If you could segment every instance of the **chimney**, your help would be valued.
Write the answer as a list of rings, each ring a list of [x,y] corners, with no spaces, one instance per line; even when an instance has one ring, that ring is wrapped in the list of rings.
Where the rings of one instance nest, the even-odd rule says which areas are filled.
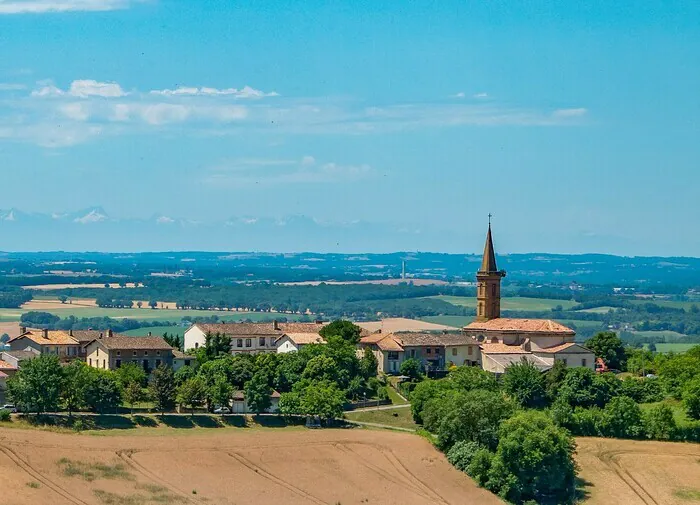
[[[102,339],[103,338],[103,334],[101,331],[99,334],[99,339]]]
[[[148,333],[148,337],[151,337],[152,336],[152,332],[150,330]]]
[[[27,327],[25,326],[20,326],[20,334],[23,334],[27,332]]]
[[[48,339],[48,335],[49,331],[48,329],[43,329],[43,337],[46,339]]]
[[[112,336],[113,338],[113,331],[111,328],[107,330],[107,336],[111,338]]]
[[[313,322],[317,325],[319,325],[323,323],[323,320],[319,319],[317,319]]]
[[[69,329],[69,336],[71,336],[72,338],[73,334],[73,330],[71,329]]]
[[[279,324],[277,320],[273,320],[273,329],[276,331],[280,330],[279,329]]]

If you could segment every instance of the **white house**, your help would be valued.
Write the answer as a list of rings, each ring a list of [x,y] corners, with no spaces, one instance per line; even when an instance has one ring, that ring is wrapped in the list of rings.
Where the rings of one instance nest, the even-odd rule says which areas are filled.
[[[245,399],[245,393],[241,390],[234,392],[232,404],[232,413],[237,414],[248,414],[253,412],[249,407]],[[277,391],[273,391],[270,397],[271,405],[265,412],[268,413],[274,413],[279,411],[279,400],[281,395]]]
[[[325,340],[317,333],[286,333],[276,340],[277,349],[277,353],[285,353],[297,351],[306,345],[313,344],[325,344]]]

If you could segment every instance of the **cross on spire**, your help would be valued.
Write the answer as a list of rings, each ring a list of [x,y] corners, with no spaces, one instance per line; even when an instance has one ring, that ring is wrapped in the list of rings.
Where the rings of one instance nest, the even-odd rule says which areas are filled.
[[[488,214],[489,226],[491,225],[491,221],[492,215],[491,213]]]

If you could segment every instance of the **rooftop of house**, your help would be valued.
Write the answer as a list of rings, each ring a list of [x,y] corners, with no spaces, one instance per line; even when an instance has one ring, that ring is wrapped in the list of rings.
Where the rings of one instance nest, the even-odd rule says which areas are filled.
[[[577,348],[579,353],[581,350],[586,353],[592,353],[594,352],[581,345],[573,342],[569,342],[558,345],[541,349],[534,352],[543,353],[550,353],[552,354],[566,351],[575,352],[573,348]]]
[[[68,331],[58,330],[51,330],[31,329],[10,340],[11,342],[26,338],[41,345],[77,345],[80,343],[77,339],[70,335]]]
[[[172,354],[173,352],[173,357],[176,359],[196,359],[195,357],[187,354],[183,352],[176,349],[173,349]]]
[[[99,342],[106,348],[110,350],[168,350],[172,351],[174,349],[161,337],[134,337],[119,335],[114,335],[110,337],[108,336],[92,340],[92,342]]]
[[[432,347],[437,346],[451,346],[475,344],[471,338],[460,333],[434,332],[398,332],[388,334],[376,333],[362,338],[360,342],[364,344],[376,344],[381,350],[394,351],[401,351],[405,347],[428,346]]]
[[[245,392],[241,390],[235,390],[232,396],[233,401],[243,401],[245,398]],[[279,398],[281,397],[280,393],[275,390],[273,390],[270,396],[272,398]]]
[[[264,322],[262,323],[224,323],[216,324],[196,323],[195,325],[206,333],[217,333],[235,336],[280,336],[285,333],[317,333],[328,323],[322,322],[306,323],[288,322]]]
[[[528,351],[524,350],[520,345],[509,345],[501,343],[484,343],[479,346],[485,354],[528,354]]]
[[[575,331],[567,327],[552,320],[546,319],[528,319],[506,318],[497,318],[486,321],[475,321],[466,326],[465,330],[508,332],[515,333],[532,333],[545,334],[568,335],[575,335]]]
[[[314,344],[324,344],[325,340],[317,333],[301,333],[285,332],[283,336],[286,335],[293,343],[297,345]]]
[[[10,363],[6,362],[7,361],[0,360],[0,370],[16,370],[16,367]]]
[[[526,362],[530,363],[536,367],[541,371],[549,370],[552,366],[543,360],[534,355],[529,353],[519,354],[492,354],[488,355],[488,359],[492,360],[502,366],[504,369],[511,365]]]

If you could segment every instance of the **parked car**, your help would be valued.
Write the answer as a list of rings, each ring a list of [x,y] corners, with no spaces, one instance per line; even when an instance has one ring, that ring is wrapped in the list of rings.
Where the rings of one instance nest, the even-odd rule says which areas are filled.
[[[1,407],[0,406],[0,410],[7,410],[11,412],[12,413],[17,413],[17,409],[15,405],[11,404],[6,404]]]
[[[221,406],[220,407],[216,407],[213,412],[216,414],[229,414],[231,413],[231,409],[229,407]]]

